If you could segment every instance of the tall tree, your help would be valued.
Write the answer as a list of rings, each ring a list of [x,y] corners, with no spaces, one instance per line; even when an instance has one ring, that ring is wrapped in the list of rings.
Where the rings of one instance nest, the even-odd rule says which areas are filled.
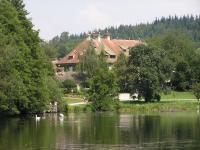
[[[125,56],[122,52],[119,57],[117,59],[116,63],[114,65],[114,70],[116,74],[117,78],[117,81],[120,92],[128,92],[128,72],[127,68],[128,64],[128,58],[129,57]]]
[[[93,46],[89,46],[89,48],[82,53],[79,57],[80,61],[79,67],[81,72],[87,75],[89,78],[92,77],[97,69],[98,65],[98,57]]]
[[[27,17],[27,13],[22,0],[2,0],[0,3],[0,41],[0,45],[2,53],[0,55],[1,58],[7,56],[7,59],[2,60],[2,64],[6,64],[8,68],[6,71],[4,66],[1,66],[1,74],[2,76],[1,81],[2,85],[6,86],[8,90],[4,90],[3,95],[0,99],[0,106],[2,101],[5,107],[1,108],[0,107],[0,111],[7,113],[26,113],[39,112],[44,110],[51,99],[51,95],[47,83],[47,79],[52,78],[53,72],[50,63],[47,58],[40,46],[40,40],[38,36],[38,32],[32,29],[33,26],[31,22]]]
[[[130,54],[128,65],[129,77],[129,89],[132,94],[137,93],[139,94],[139,97],[142,96],[144,97],[146,102],[148,102],[154,99],[155,96],[159,94],[158,93],[160,89],[160,83],[159,74],[160,72],[158,71],[156,58],[154,54],[154,49],[151,47],[144,45],[140,45],[131,49]]]
[[[114,110],[117,103],[116,97],[117,91],[117,87],[116,78],[115,74],[107,69],[103,69],[101,68],[97,70],[95,74],[91,79],[91,83],[89,93],[89,99],[92,103],[92,104],[94,111],[101,111]]]

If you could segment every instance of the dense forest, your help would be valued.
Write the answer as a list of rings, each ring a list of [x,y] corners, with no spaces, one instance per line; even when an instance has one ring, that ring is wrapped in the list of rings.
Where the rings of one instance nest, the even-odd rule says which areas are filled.
[[[82,33],[79,35],[69,34],[68,32],[64,32],[59,36],[54,37],[54,38],[47,43],[44,42],[43,45],[45,47],[47,54],[50,58],[61,57],[62,57],[75,47],[80,41],[87,37],[87,34],[95,33],[99,33],[100,32],[102,36],[108,33],[110,33],[112,38],[115,39],[140,39],[145,40],[149,38],[151,38],[155,36],[166,34],[169,32],[173,32],[174,31],[185,34],[186,36],[196,43],[199,48],[200,46],[200,16],[186,16],[180,17],[174,16],[170,16],[166,18],[163,17],[159,19],[156,19],[154,22],[150,23],[134,25],[121,25],[117,27],[110,27],[103,29],[99,29],[86,33]]]
[[[57,82],[54,79],[54,74],[49,58],[45,54],[43,50],[40,45],[41,40],[40,39],[37,31],[33,30],[33,25],[27,17],[27,12],[24,7],[25,7],[22,0],[1,0],[0,3],[0,113],[11,114],[32,113],[41,112],[47,108],[47,104],[52,101],[60,101],[60,94]]]

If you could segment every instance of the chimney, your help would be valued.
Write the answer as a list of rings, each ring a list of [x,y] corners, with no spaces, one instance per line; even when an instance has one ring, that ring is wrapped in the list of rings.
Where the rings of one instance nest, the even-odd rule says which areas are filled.
[[[106,39],[110,41],[111,37],[110,36],[111,34],[107,31],[106,35]]]
[[[101,36],[99,31],[98,38],[99,43],[101,40]]]
[[[91,40],[91,35],[89,33],[87,39],[88,41]]]
[[[110,35],[107,35],[107,40],[111,41],[110,40]]]

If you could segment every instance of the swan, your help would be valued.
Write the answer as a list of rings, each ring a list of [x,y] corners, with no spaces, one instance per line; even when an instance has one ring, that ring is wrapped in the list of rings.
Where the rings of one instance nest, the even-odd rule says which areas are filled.
[[[35,117],[36,121],[40,121],[40,118],[42,117],[38,117],[36,114]]]
[[[64,116],[61,112],[59,115],[59,118],[62,122],[64,120]]]
[[[61,112],[60,115],[59,113],[60,117],[64,118],[64,116]]]

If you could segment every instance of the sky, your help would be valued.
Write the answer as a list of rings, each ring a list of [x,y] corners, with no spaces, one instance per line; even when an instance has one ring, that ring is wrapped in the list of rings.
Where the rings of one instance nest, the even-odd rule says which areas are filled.
[[[180,16],[191,14],[196,15],[200,15],[200,0],[24,0],[25,7],[29,13],[28,17],[32,20],[35,29],[40,31],[40,36],[42,39],[49,40],[65,31],[74,34],[74,33],[79,34],[78,33],[90,31],[95,29],[104,28],[110,26],[118,26],[121,24],[130,24],[135,25],[137,24],[151,22],[157,18],[164,16],[166,17],[170,15],[173,16],[175,15]]]

